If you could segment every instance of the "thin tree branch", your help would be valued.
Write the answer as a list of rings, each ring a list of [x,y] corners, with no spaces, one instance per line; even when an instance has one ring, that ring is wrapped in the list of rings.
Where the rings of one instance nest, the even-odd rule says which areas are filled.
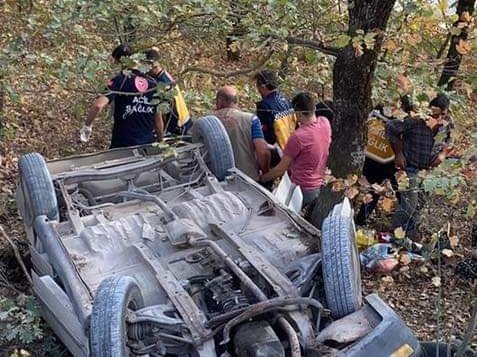
[[[179,76],[182,76],[187,73],[192,72],[196,72],[213,75],[214,76],[224,78],[228,78],[248,74],[257,70],[260,68],[270,59],[274,52],[272,49],[263,59],[250,68],[238,70],[226,72],[214,70],[209,68],[197,67],[189,67],[182,71]]]
[[[179,16],[169,23],[162,31],[162,32],[167,33],[173,30],[174,27],[191,19],[206,16],[210,16],[214,14],[207,12],[203,12],[205,13],[200,13],[194,14],[187,16]],[[211,20],[210,19],[206,22],[210,22]],[[215,15],[211,17],[215,18]]]
[[[279,71],[279,75],[281,78],[285,78],[289,71],[289,61],[288,61],[293,50],[293,47],[295,46],[290,45],[287,50],[281,62]]]
[[[124,44],[124,40],[121,35],[122,32],[119,26],[118,20],[116,16],[114,16],[113,20],[116,32],[116,37],[117,35],[120,43],[120,44]]]
[[[441,59],[444,53],[444,52],[448,45],[452,35],[451,35],[450,31],[447,35],[446,39],[439,49],[436,57],[437,59]]]
[[[0,225],[0,232],[2,236],[6,239],[11,246],[14,253],[15,257],[21,268],[23,272],[30,284],[31,286],[32,284],[32,280],[30,275],[22,259],[17,246],[16,245],[10,238],[6,233],[2,225]]]
[[[296,37],[290,36],[283,38],[277,35],[271,34],[266,34],[267,37],[283,41],[285,41],[290,45],[296,45],[300,46],[314,49],[328,55],[337,56],[340,49],[333,47],[328,47],[323,44],[323,42],[311,40],[304,39]]]

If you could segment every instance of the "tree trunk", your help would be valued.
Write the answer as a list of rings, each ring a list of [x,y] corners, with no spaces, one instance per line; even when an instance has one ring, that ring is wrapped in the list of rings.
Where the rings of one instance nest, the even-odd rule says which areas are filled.
[[[469,21],[463,18],[463,13],[468,12],[469,16],[472,16],[475,4],[475,0],[459,0],[457,4],[457,12],[459,19],[454,23],[454,27],[462,26],[460,34],[451,36],[451,43],[448,52],[446,62],[437,85],[442,86],[448,83],[448,89],[452,89],[452,81],[448,82],[452,77],[456,77],[462,60],[462,55],[458,52],[456,47],[462,39],[462,41],[467,40],[468,34]]]
[[[390,15],[396,0],[357,0],[349,2],[349,35],[354,36],[359,28],[366,33],[377,30],[376,43],[372,50],[364,49],[364,53],[360,56],[356,56],[353,47],[349,45],[341,49],[337,57],[333,71],[333,100],[336,110],[336,116],[332,125],[333,131],[333,137],[329,162],[332,172],[335,176],[342,177],[352,172],[360,172],[364,161],[363,149],[365,141],[365,122],[371,107],[371,96],[372,82],[379,52],[381,48],[383,36]]]
[[[241,50],[234,45],[238,37],[242,36],[246,33],[246,29],[242,26],[241,21],[242,11],[239,7],[235,2],[231,1],[229,4],[229,10],[228,17],[232,24],[231,32],[228,33],[226,37],[226,45],[227,61],[239,61],[241,58]]]
[[[357,56],[353,47],[349,45],[341,49],[336,59],[333,70],[333,101],[336,111],[336,116],[332,123],[333,137],[328,163],[333,175],[337,177],[343,177],[348,174],[361,172],[364,160],[365,128],[365,123],[371,107],[371,96],[372,82],[379,52],[381,48],[383,36],[390,15],[396,0],[350,0],[348,4],[349,18],[349,36],[355,36],[357,30],[362,30],[366,33],[373,31],[377,32],[375,45],[373,49],[364,49],[363,55]],[[320,204],[316,206],[312,216],[312,221],[315,226],[320,227],[324,218],[335,203],[339,201],[342,196],[334,192],[329,187],[323,189],[320,195]]]

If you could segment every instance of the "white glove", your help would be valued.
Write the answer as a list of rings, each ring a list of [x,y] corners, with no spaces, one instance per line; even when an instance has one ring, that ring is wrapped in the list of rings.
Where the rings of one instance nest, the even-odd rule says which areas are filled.
[[[92,125],[84,125],[80,130],[80,141],[84,143],[88,142],[90,139],[92,131]]]

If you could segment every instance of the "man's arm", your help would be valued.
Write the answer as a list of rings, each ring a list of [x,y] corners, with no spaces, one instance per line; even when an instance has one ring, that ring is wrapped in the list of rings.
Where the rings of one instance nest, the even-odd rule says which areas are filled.
[[[264,136],[259,119],[255,116],[253,116],[251,124],[251,136],[257,158],[259,165],[262,174],[268,172],[270,168],[270,161],[271,155],[270,150],[267,143],[264,138]]]
[[[262,102],[257,102],[257,117],[259,118],[261,125],[263,129],[263,133],[265,137],[265,139],[268,143],[273,144],[276,142],[276,138],[273,125],[274,123],[274,116],[272,110],[264,105]]]
[[[109,100],[107,96],[102,95],[95,99],[95,100],[90,107],[88,112],[86,121],[85,125],[90,127],[92,123],[99,113],[109,104]]]
[[[400,169],[404,169],[407,165],[407,163],[403,153],[403,143],[402,136],[404,132],[405,128],[405,121],[397,120],[391,120],[386,123],[385,129],[385,133],[388,140],[389,140],[395,154],[395,164],[396,168]],[[408,120],[413,120],[411,119],[405,119]]]
[[[154,125],[157,138],[157,141],[162,141],[164,128],[164,125],[162,112],[158,111],[159,112],[156,112],[154,119]]]
[[[438,129],[436,134],[434,138],[435,142],[432,152],[432,158],[430,166],[435,167],[445,160],[448,153],[452,150],[453,142],[452,131],[454,127],[453,121],[450,116],[446,115],[443,119],[441,119],[439,124],[441,125]]]
[[[262,138],[263,139],[255,139],[254,138],[253,143],[257,157],[260,169],[263,173],[267,173],[270,169],[270,164],[271,154],[266,141]]]
[[[260,182],[267,182],[273,180],[278,177],[282,176],[288,169],[293,160],[292,158],[286,155],[284,155],[278,164],[265,174],[260,176]]]

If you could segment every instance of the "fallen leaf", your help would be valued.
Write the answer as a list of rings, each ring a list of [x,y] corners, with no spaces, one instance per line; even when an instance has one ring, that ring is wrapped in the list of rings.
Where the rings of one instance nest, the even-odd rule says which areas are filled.
[[[399,74],[396,81],[398,88],[404,93],[409,93],[412,89],[412,83],[407,75],[408,74]]]
[[[466,22],[470,22],[471,21],[471,17],[469,12],[467,11],[465,11],[461,13],[460,17],[460,21]]]
[[[437,276],[436,276],[432,278],[432,285],[434,285],[436,287],[440,287],[441,285],[441,278]]]
[[[441,252],[444,256],[449,258],[454,256],[454,252],[450,249],[443,249]]]
[[[343,180],[339,179],[332,183],[332,191],[337,192],[343,191],[345,188],[345,186]]]
[[[376,183],[375,183],[371,185],[371,188],[378,194],[380,194],[386,191],[386,188],[385,187],[380,185]]]
[[[369,203],[373,201],[373,196],[370,194],[368,193],[364,195],[362,199],[362,202],[365,204]]]
[[[409,36],[409,43],[412,45],[418,44],[422,42],[422,36],[418,33],[414,33]]]
[[[402,227],[399,227],[394,230],[394,237],[397,239],[404,239],[405,237],[405,232]]]
[[[380,206],[382,210],[386,213],[390,213],[393,211],[394,205],[394,200],[390,198],[386,197],[383,197],[380,202]]]
[[[427,274],[429,271],[427,267],[425,266],[421,266],[420,268],[420,272],[424,274]]]
[[[381,278],[381,281],[386,284],[390,284],[394,283],[394,280],[392,276],[385,276]]]
[[[408,278],[410,278],[410,275],[407,273],[410,271],[410,267],[407,265],[403,266],[399,269],[399,272]]]
[[[365,176],[361,176],[358,180],[358,184],[363,188],[368,188],[370,185],[366,177]]]
[[[350,187],[357,183],[358,181],[358,176],[354,174],[350,174],[352,175],[348,175],[345,180],[344,183],[346,187]]]
[[[397,47],[396,43],[394,41],[390,40],[388,40],[383,46],[383,48],[393,53],[396,51]]]
[[[464,55],[468,53],[471,49],[471,42],[467,40],[460,39],[457,45],[456,46],[456,50],[459,54]]]
[[[350,187],[352,188],[348,188],[345,193],[346,197],[347,197],[352,200],[353,199],[359,194],[359,190],[355,187]]]
[[[406,172],[401,170],[396,173],[396,178],[398,185],[398,189],[399,191],[403,191],[409,188],[409,178],[406,173]]]
[[[449,237],[449,240],[451,248],[456,248],[459,242],[459,238],[456,236],[453,236]]]
[[[354,51],[355,57],[359,57],[363,55],[364,52],[361,44],[355,44],[357,45],[353,45],[354,49]]]

